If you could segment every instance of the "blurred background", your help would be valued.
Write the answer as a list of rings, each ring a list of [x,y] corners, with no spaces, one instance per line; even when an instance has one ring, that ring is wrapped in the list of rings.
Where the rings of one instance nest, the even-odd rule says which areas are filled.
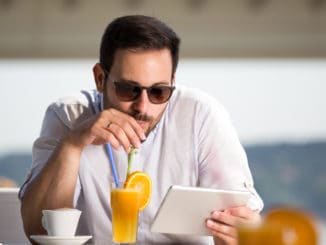
[[[278,205],[285,204],[305,209],[324,223],[326,219],[326,99],[326,0],[180,0],[176,1],[122,0],[118,1],[108,0],[89,1],[83,0],[25,0],[0,0],[0,113],[1,117],[0,138],[0,182],[2,186],[21,186],[31,164],[31,146],[39,133],[44,113],[48,104],[62,96],[77,92],[82,89],[93,89],[92,65],[97,62],[100,39],[106,25],[116,17],[128,14],[144,14],[157,17],[170,25],[182,38],[180,63],[177,73],[177,83],[198,88],[212,95],[226,107],[245,147],[254,177],[256,187],[265,201],[265,211]]]

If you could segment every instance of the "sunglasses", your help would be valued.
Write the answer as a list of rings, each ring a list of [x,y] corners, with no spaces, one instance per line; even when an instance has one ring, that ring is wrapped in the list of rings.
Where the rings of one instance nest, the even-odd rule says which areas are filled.
[[[161,104],[167,102],[170,98],[175,88],[174,86],[155,85],[150,87],[145,87],[137,85],[132,83],[126,82],[113,82],[113,83],[115,87],[115,92],[118,98],[122,101],[128,102],[129,101],[133,101],[139,98],[140,97],[143,90],[146,90],[149,101],[154,104]]]
[[[139,98],[141,94],[143,89],[145,89],[147,93],[150,102],[154,104],[161,104],[167,102],[170,98],[175,88],[174,86],[156,85],[149,87],[145,87],[137,85],[133,83],[127,82],[121,82],[113,81],[113,83],[115,87],[115,92],[119,100],[127,102],[133,101]],[[110,76],[108,71],[102,63],[101,65],[102,68],[105,73],[106,79]]]

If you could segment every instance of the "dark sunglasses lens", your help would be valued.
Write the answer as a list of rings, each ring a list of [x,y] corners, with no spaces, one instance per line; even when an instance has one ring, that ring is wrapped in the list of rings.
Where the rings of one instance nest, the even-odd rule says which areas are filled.
[[[148,94],[150,101],[155,104],[158,104],[166,102],[170,97],[172,92],[172,88],[167,86],[154,86],[149,89]]]
[[[131,101],[138,97],[141,91],[141,89],[137,86],[132,85],[127,83],[120,82],[116,82],[115,84],[115,88],[116,94],[120,100],[125,101]]]

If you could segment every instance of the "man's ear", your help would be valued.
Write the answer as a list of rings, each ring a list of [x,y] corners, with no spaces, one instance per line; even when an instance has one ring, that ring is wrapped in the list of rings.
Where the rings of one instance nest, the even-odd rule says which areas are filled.
[[[98,92],[103,93],[103,92],[105,88],[105,77],[106,79],[105,73],[100,63],[96,63],[93,68],[93,74],[96,85],[96,86]]]

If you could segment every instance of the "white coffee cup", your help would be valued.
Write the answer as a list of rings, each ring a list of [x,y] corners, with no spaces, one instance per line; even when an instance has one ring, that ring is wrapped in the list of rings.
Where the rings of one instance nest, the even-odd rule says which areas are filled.
[[[42,213],[43,214],[42,221],[42,225],[47,232],[49,236],[60,236],[71,237],[75,236],[75,234],[81,213],[81,211],[77,209],[63,208],[64,209],[47,210],[43,210]]]

